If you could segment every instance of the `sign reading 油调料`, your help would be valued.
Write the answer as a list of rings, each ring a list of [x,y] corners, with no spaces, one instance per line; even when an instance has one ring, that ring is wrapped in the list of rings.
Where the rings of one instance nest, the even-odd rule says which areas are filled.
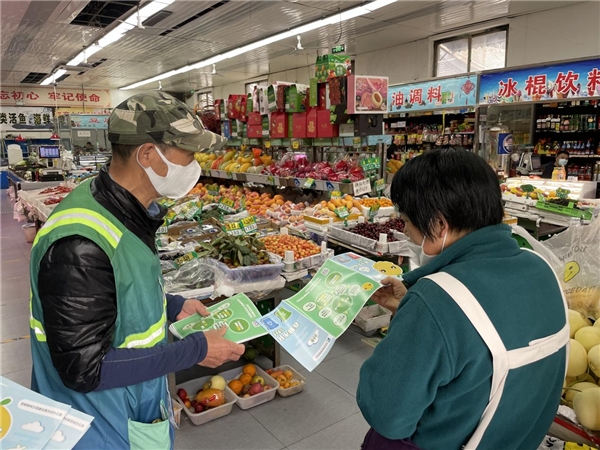
[[[433,80],[424,82],[390,86],[389,91],[388,112],[392,113],[399,112],[406,112],[444,108],[471,107],[476,105],[477,99],[477,75],[466,76],[451,78]]]
[[[549,65],[483,74],[480,78],[479,103],[484,104],[489,104],[523,102],[595,97],[600,97],[600,58],[582,61],[560,63]]]

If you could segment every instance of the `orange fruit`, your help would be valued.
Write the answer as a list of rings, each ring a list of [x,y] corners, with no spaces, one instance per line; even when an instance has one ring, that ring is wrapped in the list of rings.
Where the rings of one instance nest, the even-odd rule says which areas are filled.
[[[249,385],[251,382],[253,376],[248,374],[242,374],[239,379],[243,386],[245,385]]]
[[[252,377],[256,375],[256,369],[254,365],[252,364],[248,364],[243,367],[243,373],[246,374],[250,375]]]
[[[237,395],[239,395],[242,391],[244,384],[242,381],[238,380],[231,380],[228,385],[231,390]]]

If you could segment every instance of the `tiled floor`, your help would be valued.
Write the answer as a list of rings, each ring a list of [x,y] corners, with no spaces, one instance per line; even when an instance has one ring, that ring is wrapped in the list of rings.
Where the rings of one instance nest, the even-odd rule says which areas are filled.
[[[372,348],[363,342],[361,336],[349,330],[337,342],[326,359],[314,372],[299,371],[308,379],[303,393],[287,398],[276,396],[273,401],[246,411],[235,407],[230,415],[199,427],[195,426],[185,418],[181,427],[176,433],[175,449],[272,450],[344,450],[359,449],[368,427],[356,404],[355,397],[360,366],[372,352]],[[6,198],[6,191],[0,191],[1,221],[0,241],[1,283],[0,312],[0,341],[16,340],[0,344],[0,374],[26,387],[30,386],[31,357],[29,339],[17,339],[28,335],[29,258],[31,245],[26,243],[20,223],[12,219],[12,203]],[[299,364],[290,356],[282,351],[282,362],[300,369]]]

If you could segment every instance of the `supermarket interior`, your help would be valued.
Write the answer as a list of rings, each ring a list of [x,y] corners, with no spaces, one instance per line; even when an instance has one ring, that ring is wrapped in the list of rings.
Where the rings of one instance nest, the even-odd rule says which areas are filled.
[[[434,0],[3,0],[0,4],[1,57],[0,100],[0,449],[77,449],[446,450],[541,450],[600,449],[600,1]]]

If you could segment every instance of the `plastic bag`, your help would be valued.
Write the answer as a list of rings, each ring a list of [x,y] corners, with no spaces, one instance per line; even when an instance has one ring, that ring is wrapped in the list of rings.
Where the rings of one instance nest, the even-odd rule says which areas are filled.
[[[551,263],[561,280],[566,298],[570,308],[592,317],[596,320],[600,319],[600,217],[595,219],[588,225],[575,225],[570,227],[565,231],[545,241],[543,245],[555,254],[556,257]]]
[[[210,258],[205,260],[207,265],[214,274],[214,297],[223,296],[229,297],[239,292],[243,292],[251,298],[258,299],[264,297],[274,290],[282,288],[285,284],[285,280],[280,276],[284,268],[284,264],[271,257],[271,260],[275,263],[262,265],[242,267],[231,269],[226,265],[216,260]]]
[[[215,273],[213,269],[213,265],[206,259],[193,259],[177,269],[170,272],[164,275],[165,289],[168,292],[179,292],[198,289],[208,287],[214,284],[215,277]],[[161,267],[163,264],[167,265],[173,261],[161,261]]]

